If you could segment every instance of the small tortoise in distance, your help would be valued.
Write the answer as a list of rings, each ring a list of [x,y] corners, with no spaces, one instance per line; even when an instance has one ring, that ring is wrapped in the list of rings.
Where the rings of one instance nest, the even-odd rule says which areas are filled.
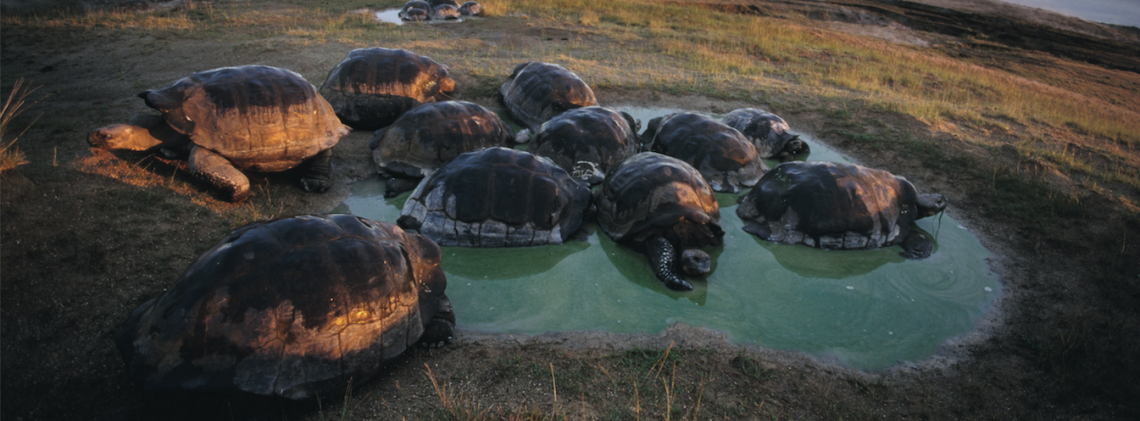
[[[445,293],[446,279],[440,265],[441,249],[429,239],[408,233],[389,223],[371,221],[351,215],[301,216],[258,222],[237,229],[198,258],[168,290],[134,310],[115,335],[115,344],[124,358],[129,376],[145,389],[158,390],[239,392],[296,399],[342,394],[349,382],[360,383],[378,372],[384,364],[415,344],[436,346],[449,342],[456,319]]]
[[[915,220],[942,212],[949,202],[940,194],[919,194],[909,181],[885,171],[856,165],[826,162],[787,162],[779,165],[763,177],[749,193],[738,199],[739,205],[736,212],[744,223],[744,230],[768,241],[786,244],[797,244],[826,249],[870,249],[900,244],[904,250],[902,256],[912,259],[929,258],[933,247],[930,238],[910,226]]]
[[[190,172],[222,191],[228,200],[241,201],[250,195],[249,179],[240,171],[278,172],[302,166],[301,183],[307,191],[324,192],[331,186],[330,168],[331,148],[350,131],[338,119],[327,101],[300,75],[289,70],[265,66],[242,66],[215,69],[192,74],[163,89],[145,91],[139,94],[148,106],[162,112],[161,116],[144,115],[135,118],[132,124],[117,124],[97,129],[88,134],[88,142],[95,147],[105,149],[149,150],[158,147],[169,155],[183,157],[188,154]]]

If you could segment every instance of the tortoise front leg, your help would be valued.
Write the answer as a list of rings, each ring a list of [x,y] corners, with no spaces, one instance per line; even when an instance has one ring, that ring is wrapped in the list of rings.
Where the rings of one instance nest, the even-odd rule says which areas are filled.
[[[236,202],[246,199],[250,193],[250,184],[248,178],[241,172],[235,168],[229,160],[214,152],[202,147],[194,147],[190,154],[189,161],[189,168],[192,174],[204,180],[215,187],[222,190],[227,196],[229,201]]]
[[[455,315],[449,300],[444,294],[439,300],[439,307],[434,317],[425,325],[425,329],[418,342],[422,347],[433,348],[437,348],[447,344],[452,340],[456,319]]]
[[[694,289],[692,285],[678,276],[674,271],[677,253],[673,245],[666,239],[662,237],[655,237],[648,240],[645,245],[645,253],[656,276],[665,286],[672,290],[679,291],[686,291]]]
[[[332,149],[327,149],[310,158],[303,163],[301,169],[301,182],[304,189],[311,192],[322,193],[328,190],[332,186],[331,175],[331,165]]]

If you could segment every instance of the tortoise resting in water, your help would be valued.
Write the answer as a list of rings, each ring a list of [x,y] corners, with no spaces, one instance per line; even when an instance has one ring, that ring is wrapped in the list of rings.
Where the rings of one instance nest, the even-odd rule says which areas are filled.
[[[131,124],[117,124],[97,129],[88,134],[88,142],[95,147],[105,149],[147,150],[158,147],[169,156],[188,156],[190,172],[223,191],[230,201],[240,201],[249,196],[249,179],[240,171],[278,172],[302,166],[301,184],[307,191],[324,192],[331,186],[330,168],[331,148],[350,131],[337,118],[331,107],[303,77],[289,70],[265,66],[243,66],[222,68],[192,74],[163,89],[145,91],[139,94],[148,106],[162,112],[161,116],[145,115],[136,117]]]
[[[651,119],[643,136],[643,149],[657,152],[683,160],[697,169],[713,189],[718,192],[739,193],[743,187],[752,187],[768,169],[757,153],[754,145],[738,131],[711,117],[695,113],[681,112]]]
[[[929,238],[911,227],[913,221],[942,212],[949,202],[940,194],[919,194],[909,181],[885,171],[856,165],[825,162],[787,162],[779,165],[763,177],[748,194],[740,198],[737,213],[744,223],[744,230],[768,241],[787,244],[798,244],[827,249],[868,249],[900,244],[904,250],[902,256],[913,259],[929,257],[933,246]]]
[[[124,359],[130,377],[147,390],[232,391],[297,399],[342,393],[350,380],[360,382],[377,373],[384,363],[415,344],[436,346],[449,342],[456,319],[445,293],[446,279],[440,265],[441,250],[432,240],[405,232],[393,224],[372,221],[350,215],[318,215],[287,218],[258,222],[239,228],[199,257],[170,289],[134,310],[115,335],[115,342]]]
[[[501,147],[492,147],[462,154],[435,170],[419,184],[406,201],[398,222],[404,229],[415,230],[443,246],[486,247],[511,247],[559,244],[572,236],[580,227],[591,198],[589,188],[548,159],[525,152]]]
[[[601,183],[607,172],[638,151],[639,146],[638,131],[641,124],[628,113],[598,106],[589,106],[566,111],[543,123],[540,130],[528,142],[528,151],[537,155],[547,157],[579,179],[593,185]],[[526,136],[520,135],[520,141]]]
[[[424,103],[435,101],[437,97],[446,95],[455,89],[455,81],[450,77],[448,68],[427,57],[404,50],[375,47],[352,50],[344,60],[331,69],[319,92],[331,105],[342,122],[356,129],[374,130],[391,124],[404,113]]]
[[[462,153],[492,146],[513,146],[515,132],[494,113],[477,104],[464,101],[444,101],[422,105],[404,114],[391,125],[376,131],[370,145],[379,172],[387,178],[385,197],[392,197],[414,188],[424,176]]]
[[[811,152],[808,144],[799,138],[799,135],[791,133],[788,124],[780,117],[774,114],[753,108],[743,108],[732,111],[721,120],[727,125],[736,129],[752,142],[761,158],[768,159],[775,159],[785,162],[793,160],[796,155],[806,155]]]
[[[542,123],[565,111],[576,108],[597,105],[595,96],[591,88],[573,72],[557,64],[538,62],[528,62],[518,65],[500,88],[499,96],[513,119],[532,133],[539,131]]]
[[[707,253],[696,248],[721,245],[724,232],[720,226],[719,206],[712,190],[696,169],[681,160],[652,152],[642,152],[626,160],[609,174],[594,194],[598,222],[603,231],[614,240],[646,255],[657,278],[669,288],[675,290],[692,290],[692,285],[677,275],[675,265],[690,276],[704,276],[711,270],[711,258]],[[678,263],[678,249],[682,250]]]
[[[410,21],[415,21],[430,20],[433,10],[431,4],[426,1],[418,0],[413,0],[407,2],[397,14],[400,19]]]

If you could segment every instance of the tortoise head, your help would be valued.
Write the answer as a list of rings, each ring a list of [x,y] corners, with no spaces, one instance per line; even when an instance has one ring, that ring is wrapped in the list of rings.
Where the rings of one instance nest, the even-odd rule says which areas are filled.
[[[948,200],[942,194],[924,194],[918,196],[917,204],[918,218],[922,218],[934,215],[944,210],[948,204]]]
[[[680,256],[679,266],[683,272],[691,276],[706,276],[711,270],[711,257],[704,251],[697,249],[685,249]]]

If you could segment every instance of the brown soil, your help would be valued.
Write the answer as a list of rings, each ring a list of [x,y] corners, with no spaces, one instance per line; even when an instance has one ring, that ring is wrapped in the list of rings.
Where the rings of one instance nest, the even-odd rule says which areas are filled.
[[[8,420],[67,419],[410,419],[436,417],[451,407],[499,418],[534,419],[560,414],[572,419],[708,418],[729,419],[1123,419],[1140,417],[1140,320],[1140,224],[1127,221],[1121,204],[1097,195],[1084,195],[1080,204],[1101,217],[1047,227],[993,214],[993,183],[920,165],[903,152],[861,144],[837,132],[813,133],[864,163],[904,174],[926,191],[941,191],[953,202],[951,214],[978,235],[994,255],[991,267],[1002,276],[1006,292],[973,333],[946,342],[937,356],[876,372],[857,371],[797,352],[731,344],[720,333],[678,325],[658,335],[623,335],[600,332],[551,333],[537,336],[460,332],[454,343],[440,350],[411,350],[370,381],[353,384],[347,395],[301,402],[232,395],[159,393],[142,390],[128,379],[111,337],[130,311],[168,287],[199,253],[244,222],[280,215],[326,212],[347,197],[350,183],[372,175],[367,132],[354,132],[336,148],[333,164],[336,188],[323,195],[303,193],[291,175],[253,175],[254,197],[242,204],[223,203],[186,172],[185,163],[134,153],[108,153],[87,148],[86,131],[146,111],[133,92],[165,85],[193,70],[256,62],[294,69],[315,82],[344,55],[325,46],[235,45],[224,49],[203,40],[114,35],[89,39],[87,34],[5,27],[1,41],[5,91],[18,76],[39,87],[25,116],[41,116],[17,143],[31,163],[4,175],[0,200],[1,418]],[[950,15],[959,27],[1011,18],[1013,29],[1037,21],[992,5],[976,11],[955,1],[885,2],[836,1],[832,2],[708,2],[723,10],[771,15],[798,13],[821,17],[820,26],[918,45],[961,45],[961,39],[933,23],[905,26],[899,16],[918,13],[937,23]],[[854,117],[870,117],[988,167],[1024,170],[1016,155],[962,141],[954,130],[927,127],[913,119],[862,109]],[[600,103],[674,107],[721,113],[752,104],[642,91],[598,91]],[[1140,49],[1134,38],[1106,40],[1086,34],[1103,26],[1065,20],[1053,26],[1080,51]],[[1023,39],[1009,42],[1010,55],[963,49],[962,58],[1000,66],[1003,57],[1046,61]],[[828,127],[830,115],[813,110],[777,110],[795,127]],[[494,98],[461,89],[477,83],[476,77],[455,70],[461,98],[497,108]],[[1067,66],[1107,71],[1076,54]],[[1132,55],[1108,68],[1136,70]],[[431,380],[448,389],[441,400]],[[1057,174],[1057,184],[1074,185],[1066,176]],[[1137,102],[1134,91],[1121,100]],[[1062,66],[1050,58],[1043,67]]]

